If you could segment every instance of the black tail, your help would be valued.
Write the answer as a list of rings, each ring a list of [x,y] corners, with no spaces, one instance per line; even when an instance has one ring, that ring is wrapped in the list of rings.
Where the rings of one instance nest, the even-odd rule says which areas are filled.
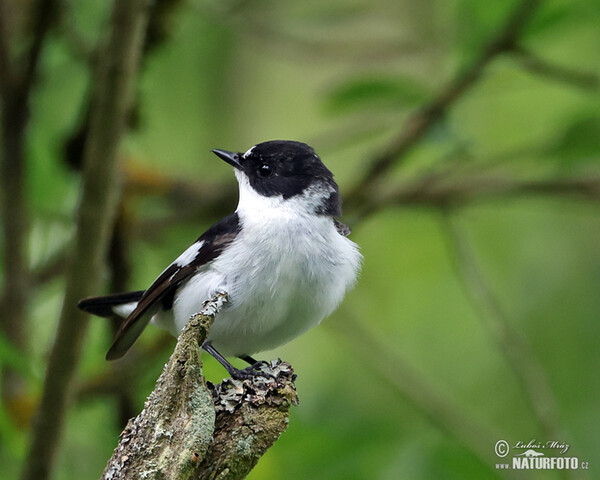
[[[139,301],[144,293],[143,289],[142,291],[138,291],[122,293],[99,297],[92,297],[80,300],[77,307],[86,312],[103,317],[109,317],[115,315],[113,307],[133,302]]]

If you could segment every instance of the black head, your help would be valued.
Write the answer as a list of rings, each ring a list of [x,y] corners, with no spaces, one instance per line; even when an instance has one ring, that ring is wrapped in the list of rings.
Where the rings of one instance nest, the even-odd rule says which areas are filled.
[[[338,187],[333,178],[333,174],[328,170],[311,147],[301,142],[276,140],[262,143],[256,145],[243,154],[220,150],[212,150],[215,154],[245,174],[251,187],[259,194],[266,197],[280,196],[285,200],[299,196],[311,196],[306,200],[311,200],[315,207],[315,213],[332,216],[341,216],[341,201]]]

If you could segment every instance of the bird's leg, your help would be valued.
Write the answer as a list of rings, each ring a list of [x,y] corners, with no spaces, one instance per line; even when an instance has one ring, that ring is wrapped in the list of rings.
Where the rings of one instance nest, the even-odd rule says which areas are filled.
[[[258,362],[249,356],[240,357],[252,365],[245,369],[238,369],[235,367],[213,347],[211,343],[207,341],[201,347],[208,352],[212,356],[225,368],[231,377],[238,380],[251,379],[257,377],[262,377],[273,378],[275,377],[271,374],[263,372],[256,368],[260,365],[267,362]]]
[[[253,365],[259,362],[249,355],[245,355],[237,357],[247,362],[249,365]]]
[[[270,363],[264,360],[257,360],[252,357],[253,356],[247,355],[237,357],[247,362],[250,366],[244,370],[252,370],[260,372],[260,367],[263,366],[270,368]],[[265,373],[263,374],[268,376],[271,374],[267,374]]]

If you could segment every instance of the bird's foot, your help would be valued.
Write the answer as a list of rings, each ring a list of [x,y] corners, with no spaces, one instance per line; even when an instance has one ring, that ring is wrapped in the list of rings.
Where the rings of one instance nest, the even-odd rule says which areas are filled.
[[[272,372],[272,368],[270,363],[266,361],[258,361],[250,366],[243,369],[233,369],[229,372],[232,378],[239,380],[252,380],[257,379],[262,377],[267,380],[271,380],[277,382],[277,377]]]

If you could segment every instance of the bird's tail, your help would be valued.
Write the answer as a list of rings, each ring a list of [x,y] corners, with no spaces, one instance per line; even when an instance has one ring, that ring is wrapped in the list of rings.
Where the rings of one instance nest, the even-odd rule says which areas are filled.
[[[143,289],[142,291],[138,291],[115,294],[106,296],[86,298],[78,302],[78,308],[86,312],[103,317],[110,317],[115,315],[123,317],[127,317],[135,308],[144,293]]]

